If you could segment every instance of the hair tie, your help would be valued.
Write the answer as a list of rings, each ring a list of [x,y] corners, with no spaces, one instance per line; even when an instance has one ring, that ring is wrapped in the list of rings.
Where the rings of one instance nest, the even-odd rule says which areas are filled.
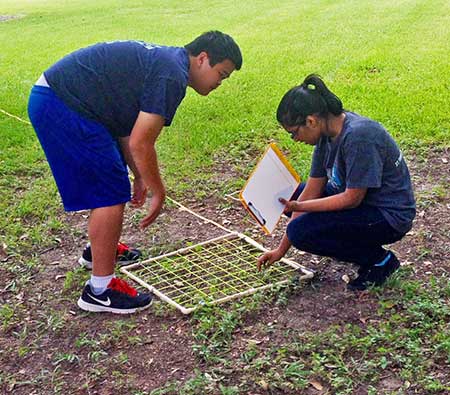
[[[306,85],[307,89],[310,90],[316,90],[316,86],[313,84],[310,83]]]

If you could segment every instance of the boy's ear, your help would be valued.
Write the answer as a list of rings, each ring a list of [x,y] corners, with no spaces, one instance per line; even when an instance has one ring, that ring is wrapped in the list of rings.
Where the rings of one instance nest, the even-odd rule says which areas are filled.
[[[209,58],[207,52],[203,51],[197,55],[197,61],[199,66],[201,66],[205,61],[209,60]]]

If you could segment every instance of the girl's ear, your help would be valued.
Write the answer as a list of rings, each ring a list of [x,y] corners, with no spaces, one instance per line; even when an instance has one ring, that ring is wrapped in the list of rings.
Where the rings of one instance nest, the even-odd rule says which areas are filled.
[[[318,124],[318,119],[313,115],[308,115],[306,118],[305,125],[310,128],[313,128],[317,126]]]

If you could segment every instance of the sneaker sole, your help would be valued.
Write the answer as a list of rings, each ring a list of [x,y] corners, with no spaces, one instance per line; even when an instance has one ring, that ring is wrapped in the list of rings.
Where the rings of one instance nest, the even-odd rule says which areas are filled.
[[[107,312],[115,314],[130,314],[144,310],[150,307],[153,302],[153,297],[148,305],[131,309],[124,309],[110,308],[110,307],[91,304],[84,301],[80,297],[77,303],[78,307],[84,311],[102,313]]]
[[[346,287],[347,290],[354,291],[362,291],[366,290],[371,286],[367,284],[366,285],[360,284],[362,285],[347,284]]]

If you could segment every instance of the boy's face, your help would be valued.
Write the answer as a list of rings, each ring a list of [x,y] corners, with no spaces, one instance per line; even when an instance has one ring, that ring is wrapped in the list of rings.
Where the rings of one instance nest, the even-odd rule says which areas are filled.
[[[197,56],[193,58],[189,72],[189,85],[198,93],[205,96],[209,94],[213,90],[220,86],[224,79],[228,78],[235,69],[234,63],[227,59],[220,63],[218,63],[211,67],[210,65],[209,58],[206,52],[202,52]]]

